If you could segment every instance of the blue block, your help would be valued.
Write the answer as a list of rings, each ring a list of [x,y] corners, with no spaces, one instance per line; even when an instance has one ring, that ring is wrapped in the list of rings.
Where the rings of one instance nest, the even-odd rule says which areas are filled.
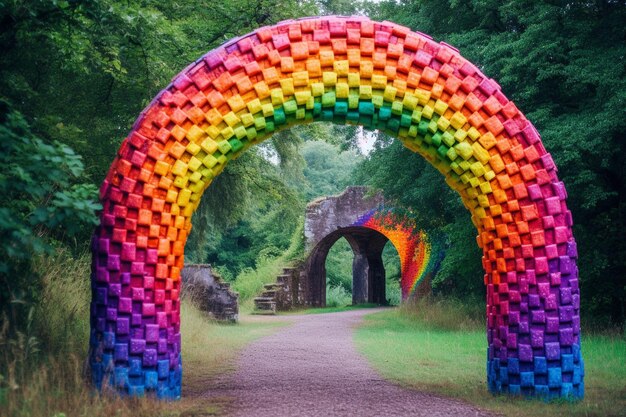
[[[157,388],[158,380],[158,373],[155,371],[146,371],[145,374],[145,387],[148,389],[155,389]]]
[[[502,384],[508,384],[508,369],[505,367],[501,367],[499,371],[500,380]]]
[[[574,386],[574,396],[577,398],[581,398],[581,400],[584,396],[584,381],[581,381],[580,384]]]
[[[113,349],[115,345],[115,333],[111,332],[104,332],[103,334],[104,348],[107,349]]]
[[[572,372],[574,369],[574,355],[572,354],[562,354],[561,357],[561,367],[563,372]]]
[[[534,369],[535,373],[539,374],[543,374],[547,373],[548,370],[547,365],[547,361],[545,357],[539,357],[539,356],[534,358]]]
[[[102,357],[102,363],[106,371],[107,368],[113,367],[113,356],[110,354],[103,354]]]
[[[521,395],[521,389],[520,385],[516,384],[511,384],[513,385],[509,385],[509,393],[512,395]]]
[[[157,387],[157,397],[162,399],[166,399],[170,398],[170,391],[168,385],[163,382],[159,382],[158,386]]]
[[[126,387],[128,383],[128,368],[126,367],[116,367],[114,373],[114,385],[118,387]]]
[[[561,397],[567,398],[568,397],[573,397],[574,395],[574,389],[573,384],[569,383],[563,383],[561,387]]]
[[[548,399],[550,391],[548,386],[546,385],[536,385],[535,388],[535,396],[538,398]]]
[[[557,367],[555,368],[549,368],[548,371],[548,386],[551,388],[556,388],[561,386],[562,382],[562,375],[561,368]]]
[[[129,385],[128,390],[128,392],[130,396],[139,397],[143,397],[145,393],[145,387],[142,385]]]
[[[142,366],[142,361],[139,359],[130,359],[129,364],[129,376],[141,376],[143,371]]]
[[[580,361],[581,357],[580,345],[576,344],[572,345],[572,352],[574,356],[574,362],[577,363]]]
[[[158,377],[160,379],[164,379],[168,377],[169,373],[169,360],[159,360],[157,365]]]
[[[508,361],[508,371],[510,375],[518,375],[520,371],[519,364],[519,359],[517,358],[509,358]]]
[[[334,113],[330,110],[324,110],[323,112],[322,110],[321,120],[326,121],[332,121],[334,116]]]
[[[373,103],[369,102],[360,102],[359,105],[359,113],[362,115],[373,115],[375,111],[375,108]]]
[[[572,383],[576,385],[577,384],[579,384],[582,380],[581,370],[580,366],[576,365],[575,364],[573,371]]]
[[[520,375],[520,385],[523,387],[530,387],[534,386],[534,373],[532,372],[521,372]]]

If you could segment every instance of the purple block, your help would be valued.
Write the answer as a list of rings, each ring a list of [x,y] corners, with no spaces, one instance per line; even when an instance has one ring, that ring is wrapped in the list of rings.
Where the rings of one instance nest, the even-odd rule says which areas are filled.
[[[116,345],[115,343],[114,354],[114,359],[117,361],[124,361],[128,360],[128,345],[125,343],[117,343]]]
[[[145,326],[146,328],[145,332],[146,334],[145,338],[147,342],[157,342],[159,338],[159,325],[149,324]]]
[[[533,308],[539,307],[541,304],[539,295],[535,294],[530,294],[528,297],[528,307]]]
[[[562,274],[571,274],[574,270],[574,265],[571,258],[568,256],[561,256],[559,257],[560,265],[560,269]]]
[[[549,343],[545,343],[545,350],[546,358],[549,360],[553,360],[560,359],[560,344],[557,342],[551,342]]]
[[[130,344],[130,353],[133,354],[139,354],[144,352],[146,344],[145,340],[141,339],[131,339]]]
[[[543,330],[536,329],[532,329],[530,333],[531,335],[531,346],[534,348],[538,348],[543,347],[544,341],[544,334]]]
[[[119,255],[108,254],[107,267],[107,269],[111,271],[119,271],[120,269],[120,259]]]
[[[168,347],[167,340],[163,338],[160,338],[158,341],[157,346],[157,350],[159,354],[162,354],[168,352]]]
[[[578,256],[577,245],[575,241],[574,240],[570,240],[567,244],[567,248],[566,252],[567,256],[571,257],[572,258],[577,258]]]
[[[574,315],[572,319],[572,327],[574,334],[579,334],[580,332],[580,316],[576,315]]]
[[[106,319],[109,321],[117,321],[117,309],[113,308],[107,308],[106,311]]]
[[[572,328],[563,328],[559,329],[559,341],[562,346],[571,346],[574,342],[574,337]]]
[[[105,288],[97,288],[96,291],[95,302],[99,304],[106,305],[107,305],[108,301],[108,290]]]
[[[156,366],[157,362],[157,353],[156,349],[145,349],[143,356],[143,366],[145,367]]]
[[[544,304],[545,306],[545,310],[547,311],[551,311],[556,310],[558,306],[557,299],[556,295],[552,294],[550,294],[546,299]]]
[[[559,180],[559,182],[552,183],[552,186],[553,190],[560,200],[566,200],[567,198],[567,194],[565,186],[563,182]]]
[[[518,311],[511,311],[509,314],[509,324],[512,325],[519,324],[520,318],[520,312]]]
[[[550,197],[545,199],[546,208],[549,215],[559,214],[561,211],[561,202],[558,196],[554,197]]]
[[[532,310],[531,313],[531,322],[534,323],[545,323],[545,312],[542,310]]]
[[[101,282],[109,282],[109,270],[104,267],[97,267],[96,272],[96,281]]]
[[[130,322],[129,318],[125,317],[121,317],[117,319],[116,326],[116,332],[118,335],[121,334],[128,334],[130,331]]]
[[[553,334],[558,332],[559,326],[559,319],[556,317],[548,317],[547,320],[546,329],[546,333]]]
[[[537,288],[538,286],[538,292],[541,297],[544,298],[548,297],[550,294],[550,284],[546,282],[541,282],[543,283],[538,283]]]
[[[109,250],[110,241],[109,239],[103,238],[99,238],[96,242],[98,252],[101,253],[105,254],[109,253],[110,249]]]
[[[127,272],[125,272],[120,275],[120,280],[123,285],[129,285],[131,281],[131,274]]]
[[[116,297],[120,297],[121,293],[121,284],[110,284],[109,287],[109,295]]]
[[[570,304],[572,303],[572,299],[571,288],[560,288],[560,301],[562,305],[565,304]]]
[[[507,336],[507,342],[506,347],[512,349],[516,348],[517,346],[517,334],[515,333],[509,333]]]
[[[574,294],[573,296],[572,294],[572,305],[575,309],[579,309],[580,307],[580,297],[578,294]]]
[[[561,283],[561,273],[559,272],[554,272],[550,274],[550,284],[553,286],[559,286]]]
[[[519,322],[519,333],[522,334],[528,334],[529,332],[529,325],[528,321],[524,320]]]
[[[559,318],[560,322],[566,323],[572,321],[573,313],[573,307],[571,306],[562,306],[560,307],[559,308]]]
[[[531,346],[527,344],[518,344],[519,348],[518,352],[520,361],[527,362],[532,362],[533,358],[533,354]]]
[[[142,318],[141,314],[132,314],[132,325],[134,326],[138,326],[142,324]]]
[[[123,297],[119,299],[118,308],[119,312],[126,313],[131,313],[132,311],[132,300],[129,298]]]

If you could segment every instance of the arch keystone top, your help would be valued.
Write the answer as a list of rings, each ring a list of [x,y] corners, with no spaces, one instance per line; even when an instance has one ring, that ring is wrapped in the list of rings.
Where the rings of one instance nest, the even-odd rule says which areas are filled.
[[[177,398],[181,395],[180,280],[185,243],[191,228],[191,217],[204,191],[232,158],[282,128],[317,120],[357,124],[387,132],[432,163],[460,195],[478,231],[477,244],[483,249],[484,281],[487,288],[487,378],[490,391],[548,398],[583,396],[583,362],[581,357],[577,252],[564,184],[558,180],[555,165],[534,127],[503,93],[498,85],[449,45],[390,22],[374,22],[362,17],[319,17],[282,22],[233,40],[203,56],[180,73],[141,114],[118,153],[101,188],[103,210],[93,240],[90,358],[93,380],[98,389],[108,385],[133,396],[151,392],[162,398]]]

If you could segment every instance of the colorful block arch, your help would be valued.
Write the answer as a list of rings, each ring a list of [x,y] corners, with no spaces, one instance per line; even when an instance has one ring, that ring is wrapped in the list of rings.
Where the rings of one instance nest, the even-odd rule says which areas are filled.
[[[228,42],[187,67],[145,108],[122,145],[100,190],[104,208],[93,241],[92,306],[90,360],[95,386],[112,386],[133,396],[151,392],[164,399],[181,397],[180,280],[185,242],[191,228],[191,217],[205,189],[233,157],[271,135],[275,130],[315,120],[352,123],[386,131],[431,162],[446,178],[448,185],[458,191],[478,230],[477,243],[483,249],[484,281],[487,288],[487,378],[490,391],[544,397],[583,397],[583,362],[581,357],[577,252],[564,184],[558,180],[554,162],[545,149],[535,128],[501,91],[499,86],[450,46],[391,22],[374,22],[362,17],[317,17],[279,23]]]

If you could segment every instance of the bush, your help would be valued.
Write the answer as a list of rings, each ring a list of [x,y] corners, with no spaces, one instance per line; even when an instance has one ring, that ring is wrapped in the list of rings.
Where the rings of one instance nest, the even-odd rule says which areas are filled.
[[[337,286],[335,287],[331,286],[327,286],[326,295],[326,307],[343,307],[352,304],[352,297],[351,293],[347,292],[342,286]]]

